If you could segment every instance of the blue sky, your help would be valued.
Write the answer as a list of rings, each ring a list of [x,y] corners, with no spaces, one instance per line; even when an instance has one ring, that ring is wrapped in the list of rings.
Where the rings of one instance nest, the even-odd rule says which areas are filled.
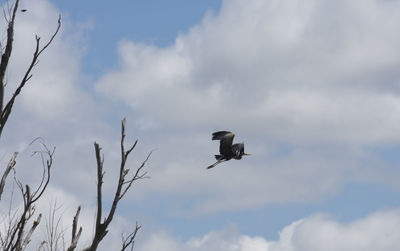
[[[119,138],[120,118],[127,117],[127,142],[140,141],[130,163],[133,167],[139,165],[149,151],[156,149],[147,167],[151,179],[138,182],[121,204],[110,234],[100,250],[110,250],[120,243],[120,234],[138,221],[143,225],[136,244],[139,251],[167,250],[266,251],[323,250],[395,250],[400,244],[400,190],[399,181],[400,103],[399,44],[400,1],[257,0],[191,1],[120,1],[111,5],[109,1],[66,1],[33,0],[21,2],[29,10],[18,15],[13,64],[9,73],[10,88],[26,67],[33,44],[29,42],[38,33],[45,39],[55,28],[58,12],[64,17],[60,35],[44,55],[34,73],[34,77],[22,94],[3,136],[0,151],[4,163],[15,150],[20,152],[17,170],[26,182],[35,182],[35,168],[24,168],[31,165],[29,141],[40,135],[49,144],[57,147],[55,169],[46,200],[62,201],[64,210],[63,225],[68,228],[76,205],[82,205],[83,248],[90,238],[95,204],[95,162],[92,142],[98,141],[104,149],[106,174],[105,195],[110,200],[119,159]],[[212,131],[230,130],[236,133],[235,142],[245,142],[246,151],[254,155],[239,161],[231,160],[211,170],[205,170],[218,150],[218,143],[210,140]],[[44,211],[48,210],[48,202],[37,205]]]
[[[88,53],[85,58],[87,61],[85,66],[88,73],[106,71],[115,64],[117,60],[115,51],[115,47],[117,43],[122,37],[133,41],[149,43],[162,47],[168,46],[172,44],[178,34],[187,32],[190,27],[200,22],[206,12],[209,11],[217,12],[221,5],[221,1],[212,0],[198,1],[185,1],[181,0],[167,1],[129,1],[120,1],[117,6],[111,8],[109,2],[105,1],[53,1],[54,5],[63,12],[66,18],[80,22],[84,22],[91,21],[93,26],[86,38],[91,45],[88,49]],[[101,64],[95,61],[101,61]]]

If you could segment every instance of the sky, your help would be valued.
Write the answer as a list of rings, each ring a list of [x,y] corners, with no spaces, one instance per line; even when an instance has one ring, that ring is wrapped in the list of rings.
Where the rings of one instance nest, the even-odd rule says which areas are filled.
[[[68,239],[73,215],[78,205],[82,206],[81,224],[83,232],[79,248],[87,246],[93,233],[96,202],[96,166],[93,143],[98,141],[104,152],[104,201],[110,203],[114,192],[120,158],[119,148],[121,119],[126,118],[126,145],[139,141],[127,164],[133,169],[140,165],[149,152],[154,151],[145,169],[151,178],[136,182],[120,204],[109,233],[98,249],[112,250],[120,246],[120,234],[129,232],[137,222],[142,225],[135,246],[138,251],[200,251],[204,250],[235,251],[397,250],[400,245],[400,155],[400,46],[400,1],[396,0],[282,0],[126,1],[101,1],[22,0],[21,7],[28,10],[17,14],[14,49],[7,75],[6,97],[10,96],[28,65],[34,48],[35,33],[45,42],[56,28],[58,15],[62,15],[62,29],[33,71],[33,77],[18,99],[2,136],[0,146],[0,164],[5,167],[13,152],[19,151],[16,168],[18,176],[24,183],[37,184],[41,173],[41,160],[30,154],[41,146],[29,142],[40,136],[49,147],[56,147],[51,183],[37,210],[47,215],[51,203],[57,203],[62,225]],[[226,129],[235,133],[235,142],[244,142],[248,157],[223,163],[210,170],[206,170],[218,152],[218,142],[211,141],[211,133]],[[43,229],[38,231],[30,245],[33,249],[46,233]],[[6,198],[10,197],[15,188],[9,179]],[[2,42],[6,36],[4,20],[0,25]],[[4,216],[9,206],[5,202],[0,208]],[[13,207],[19,207],[15,197]]]

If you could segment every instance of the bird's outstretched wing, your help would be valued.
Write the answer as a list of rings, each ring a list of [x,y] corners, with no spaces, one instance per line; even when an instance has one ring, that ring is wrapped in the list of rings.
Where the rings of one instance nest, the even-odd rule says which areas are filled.
[[[220,140],[220,151],[221,155],[226,156],[228,156],[232,154],[232,148],[231,150],[233,139],[235,135],[234,133],[227,131],[219,131],[212,134],[212,140]]]
[[[212,140],[221,140],[225,135],[233,133],[229,131],[217,131],[219,132],[214,132],[212,135]]]

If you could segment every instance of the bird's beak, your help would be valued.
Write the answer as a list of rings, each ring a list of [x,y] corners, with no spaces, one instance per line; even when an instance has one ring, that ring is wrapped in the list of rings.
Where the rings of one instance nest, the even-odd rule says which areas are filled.
[[[246,156],[251,156],[251,154],[244,153],[243,155]]]

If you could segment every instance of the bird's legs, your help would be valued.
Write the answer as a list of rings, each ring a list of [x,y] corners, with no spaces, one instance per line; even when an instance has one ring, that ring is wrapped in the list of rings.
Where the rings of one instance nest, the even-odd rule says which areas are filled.
[[[222,159],[220,160],[219,160],[213,164],[206,168],[209,169],[210,169],[214,167],[220,163],[225,161],[227,160]]]

